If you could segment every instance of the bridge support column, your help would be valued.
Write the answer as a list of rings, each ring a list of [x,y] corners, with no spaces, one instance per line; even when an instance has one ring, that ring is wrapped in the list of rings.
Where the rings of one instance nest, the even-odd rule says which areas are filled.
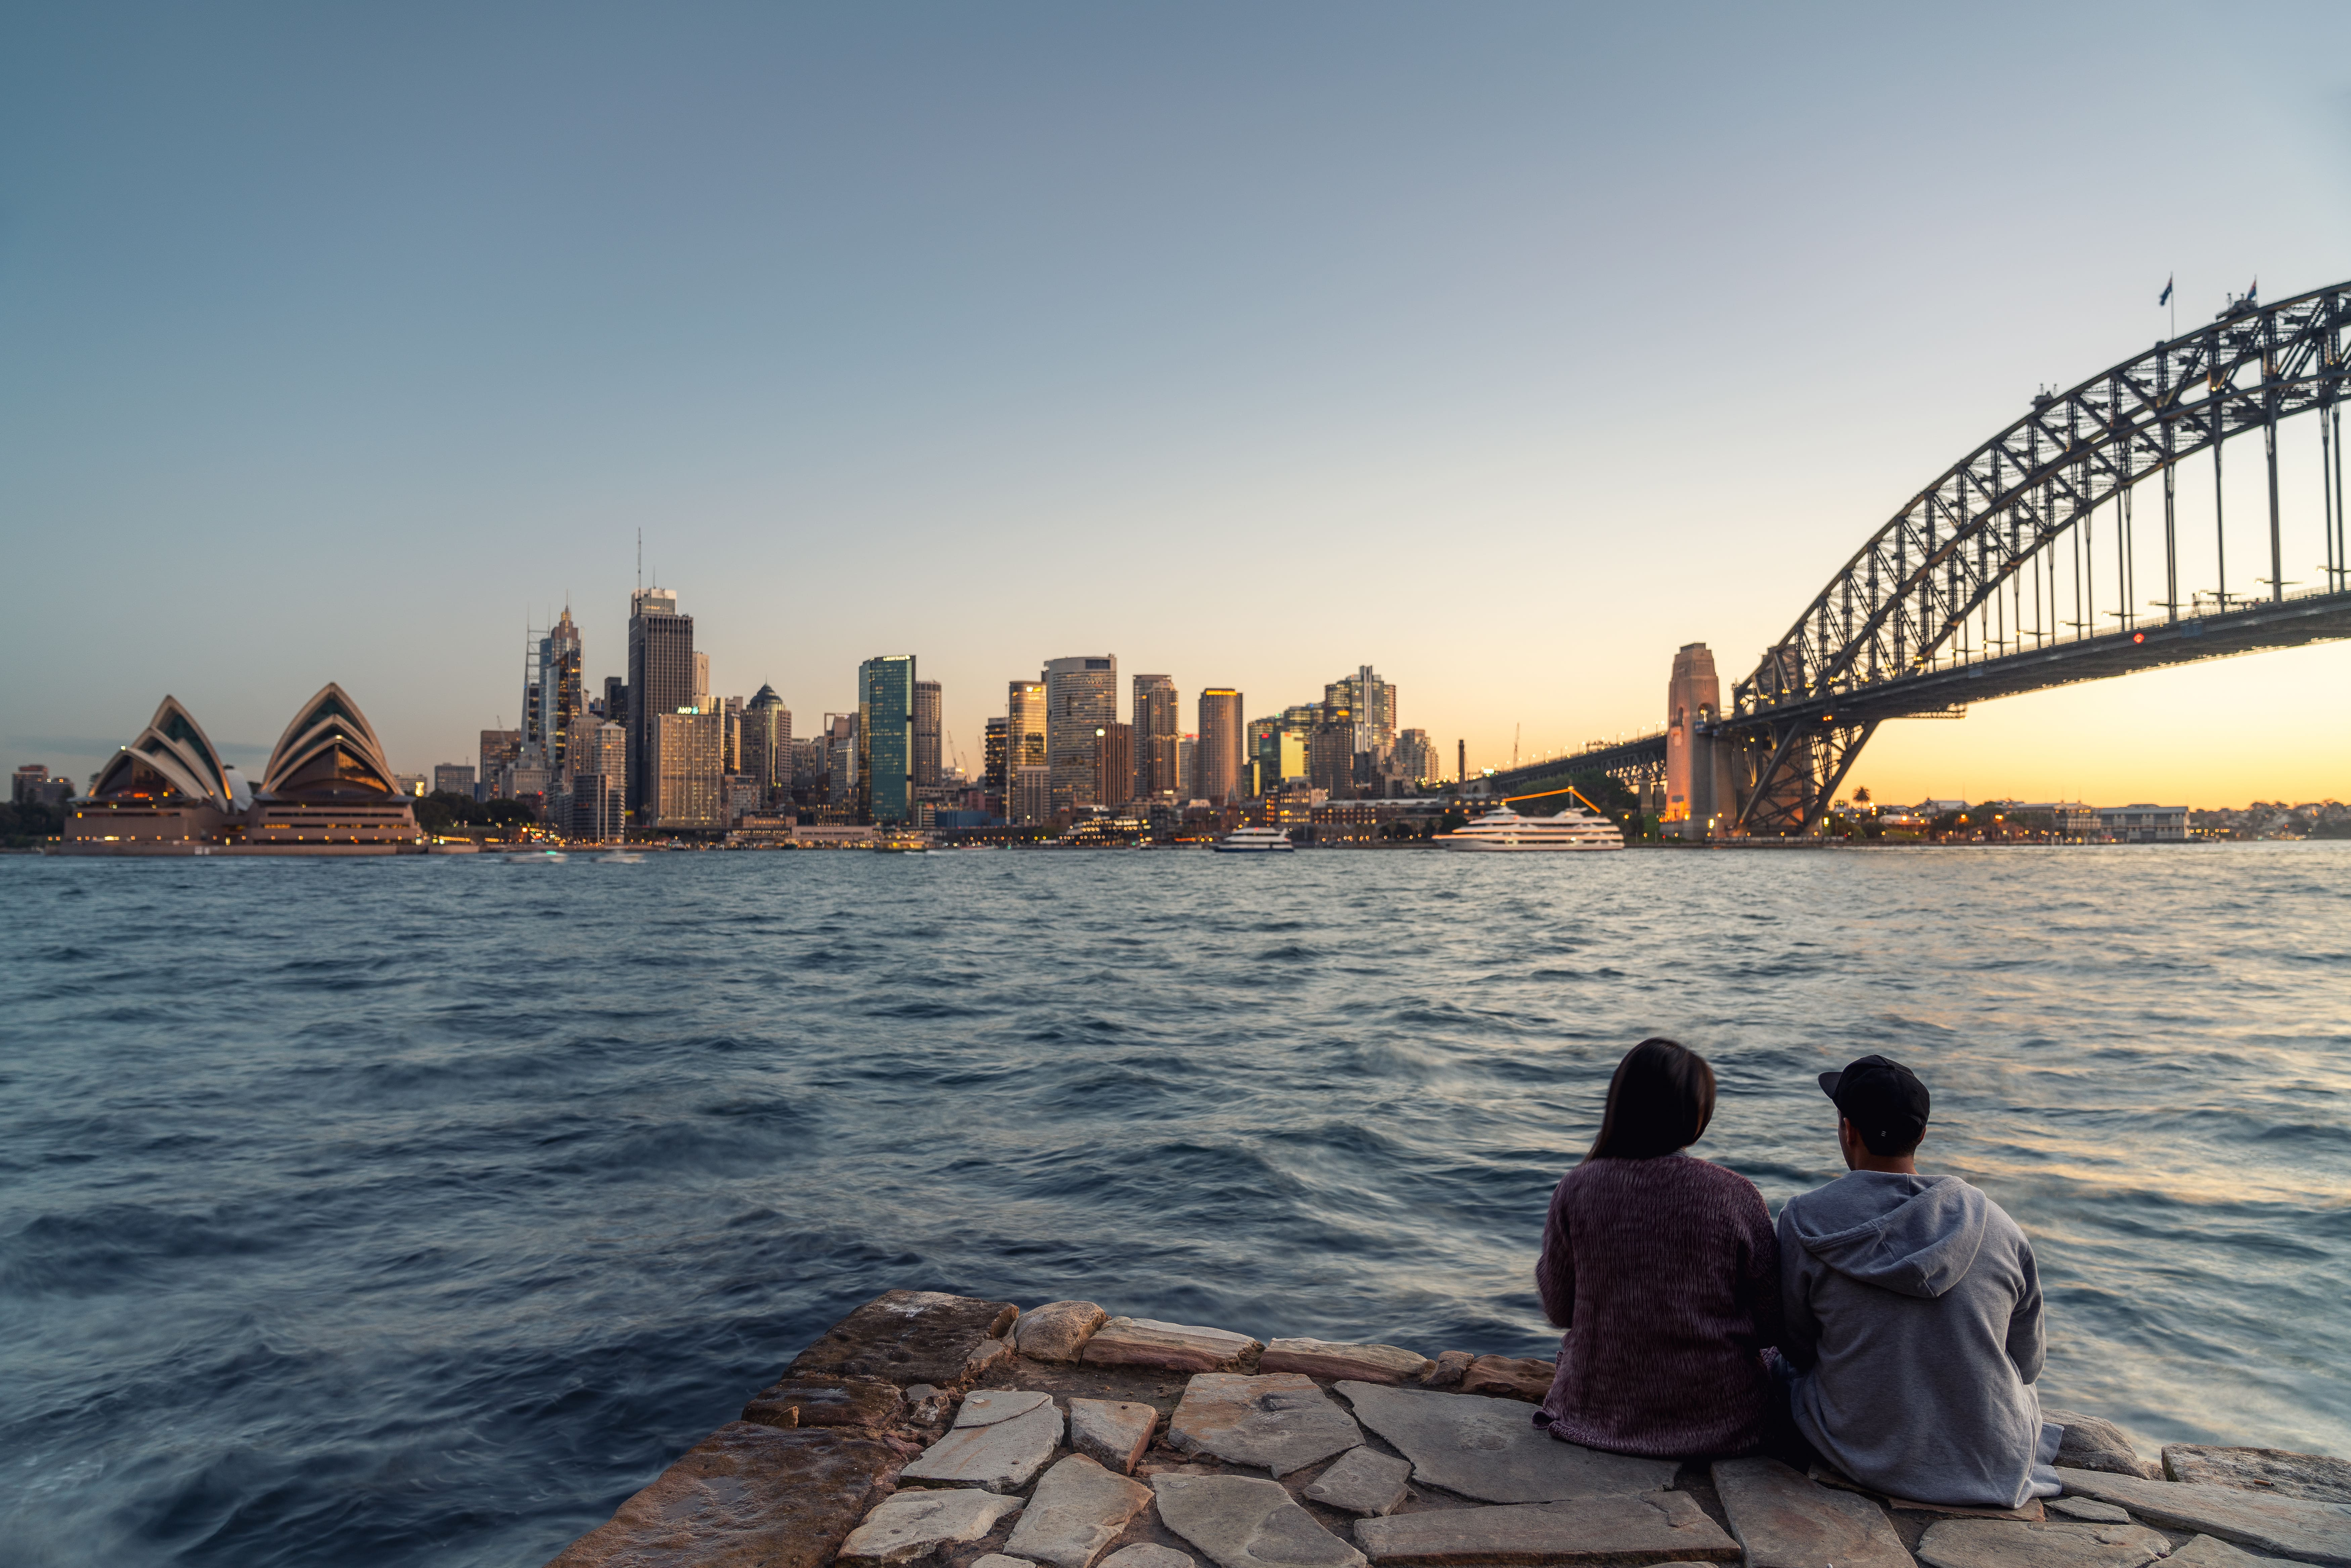
[[[1737,747],[1734,761],[1738,803],[1733,831],[1740,836],[1797,837],[1817,832],[1855,759],[1878,724],[1878,719],[1841,719],[1831,717],[1795,719],[1721,738],[1724,745]]]

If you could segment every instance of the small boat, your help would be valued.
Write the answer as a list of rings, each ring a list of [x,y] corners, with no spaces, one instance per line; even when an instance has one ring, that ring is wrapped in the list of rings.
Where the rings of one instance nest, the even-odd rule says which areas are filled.
[[[631,850],[615,850],[604,853],[597,858],[600,864],[636,864],[643,862],[643,857],[641,852]]]
[[[1277,827],[1241,827],[1211,846],[1216,852],[1294,852],[1295,847],[1284,831]]]
[[[510,852],[505,857],[509,863],[562,863],[569,858],[563,851],[549,850]]]
[[[878,852],[895,853],[925,853],[931,847],[927,840],[918,833],[892,833],[877,840],[873,847]]]
[[[1610,820],[1573,805],[1552,817],[1525,817],[1503,805],[1454,832],[1435,834],[1434,841],[1447,851],[1477,852],[1545,852],[1622,850],[1625,846],[1621,831]]]

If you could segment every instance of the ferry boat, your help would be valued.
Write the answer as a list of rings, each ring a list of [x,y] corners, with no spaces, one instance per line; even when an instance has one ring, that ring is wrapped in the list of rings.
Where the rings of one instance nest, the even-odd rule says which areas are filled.
[[[1489,811],[1458,831],[1435,835],[1435,841],[1447,851],[1479,852],[1544,852],[1623,850],[1623,834],[1614,823],[1601,815],[1573,805],[1552,817],[1524,817],[1504,805]]]
[[[1282,830],[1272,827],[1259,826],[1239,828],[1211,846],[1216,852],[1294,852],[1295,847]]]

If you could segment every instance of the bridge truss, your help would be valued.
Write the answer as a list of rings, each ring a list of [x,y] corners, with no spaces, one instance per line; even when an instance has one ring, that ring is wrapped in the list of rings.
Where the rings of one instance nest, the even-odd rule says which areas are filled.
[[[2342,417],[2351,282],[2266,306],[2236,300],[2209,326],[2162,343],[2064,392],[2036,396],[2030,412],[1964,458],[1902,507],[1832,579],[1743,682],[1713,733],[1731,745],[1740,833],[1789,835],[1815,830],[1859,752],[1885,718],[1946,712],[1955,704],[2192,659],[2351,635],[2351,559],[2346,559]],[[2316,586],[2290,583],[2281,499],[2279,425],[2304,413],[2315,414],[2322,556]],[[2259,432],[2266,466],[2266,576],[2252,580],[2259,592],[2233,592],[2228,572],[2223,450],[2233,438]],[[2182,595],[2181,465],[2210,452],[2215,581]],[[2162,580],[2141,586],[2137,568],[2154,560],[2137,492],[2141,484],[2160,485]]]

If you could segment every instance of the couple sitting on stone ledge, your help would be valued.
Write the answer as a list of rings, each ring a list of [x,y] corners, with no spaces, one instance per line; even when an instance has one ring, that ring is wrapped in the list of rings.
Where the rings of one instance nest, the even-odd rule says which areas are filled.
[[[1587,1157],[1561,1180],[1552,1200],[1536,1277],[1546,1312],[1565,1333],[1552,1389],[1533,1419],[1557,1437],[1591,1448],[1641,1456],[1724,1456],[1764,1452],[1805,1468],[1816,1456],[1866,1489],[1922,1502],[2010,1509],[2061,1491],[2053,1461],[2063,1428],[2043,1423],[2034,1384],[2043,1366],[2043,1301],[2031,1247],[2016,1224],[1981,1192],[1956,1176],[1918,1175],[1914,1157],[1928,1127],[1928,1092],[1908,1068],[1873,1054],[1820,1080],[1834,1106],[1846,1176],[1788,1201],[1775,1228],[1759,1190],[1741,1176],[1683,1153],[1704,1134],[1715,1106],[1715,1077],[1705,1059],[1673,1041],[1652,1038],[1634,1048],[1614,1070],[1600,1132]]]

